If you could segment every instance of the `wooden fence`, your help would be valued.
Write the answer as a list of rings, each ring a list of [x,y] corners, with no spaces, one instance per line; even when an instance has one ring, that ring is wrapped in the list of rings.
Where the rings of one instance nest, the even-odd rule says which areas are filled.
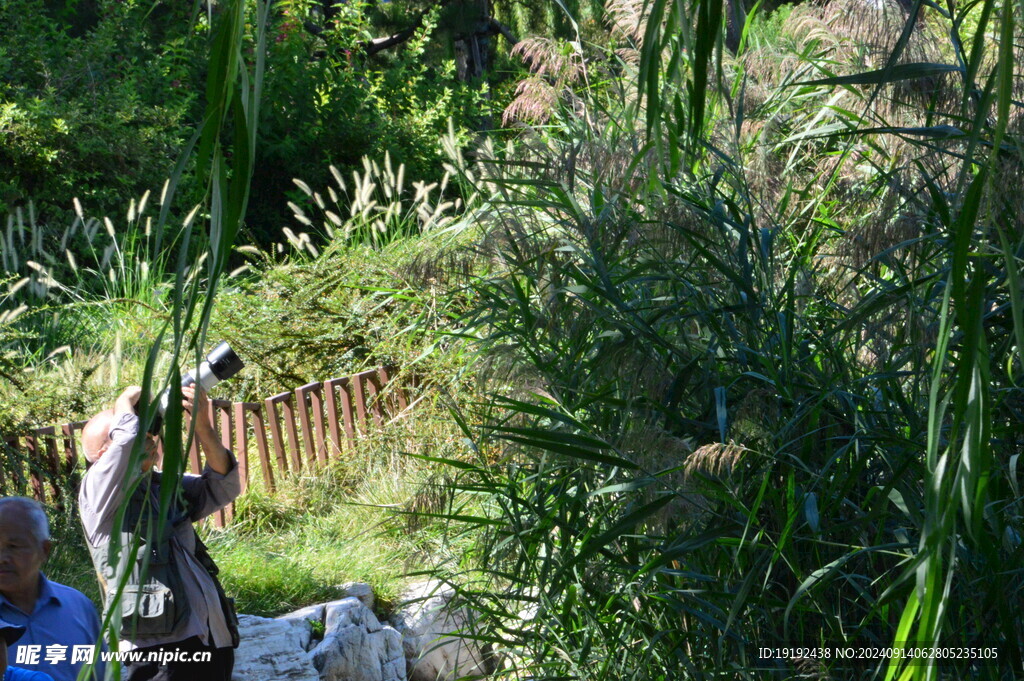
[[[398,372],[392,367],[382,367],[350,376],[311,383],[257,402],[237,402],[215,399],[209,401],[210,416],[223,444],[236,454],[243,493],[255,475],[261,476],[263,486],[270,492],[275,491],[279,477],[319,469],[355,445],[358,438],[374,428],[379,428],[409,408],[407,391],[393,380]],[[0,454],[9,459],[0,478],[0,495],[27,493],[44,503],[66,504],[65,491],[77,490],[79,475],[78,435],[86,421],[35,429],[22,436],[2,436],[4,447]],[[190,471],[201,473],[199,445],[194,440],[188,455]],[[233,504],[213,517],[216,526],[223,526],[232,519]],[[250,434],[255,441],[256,460],[251,460],[249,448]]]

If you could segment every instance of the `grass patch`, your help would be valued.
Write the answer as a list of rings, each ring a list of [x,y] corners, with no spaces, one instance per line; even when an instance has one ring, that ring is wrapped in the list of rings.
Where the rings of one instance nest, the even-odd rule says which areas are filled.
[[[397,425],[362,441],[359,449],[334,462],[318,475],[286,478],[273,497],[257,486],[238,499],[234,523],[222,531],[207,529],[204,536],[221,570],[221,579],[227,592],[235,598],[240,612],[273,617],[305,606],[341,597],[339,585],[349,582],[367,582],[385,608],[401,592],[408,574],[425,568],[450,548],[443,536],[444,527],[428,515],[448,506],[447,492],[433,467],[405,453],[410,451],[431,456],[454,455],[459,446],[445,415],[426,408],[405,426]]]
[[[286,546],[272,547],[225,533],[211,542],[210,548],[221,570],[221,579],[226,589],[235,599],[240,612],[263,616],[275,616],[312,603],[332,600],[339,597],[340,592],[332,583],[331,575],[317,574],[288,555],[277,551],[288,551]],[[307,551],[310,547],[299,544],[292,547]]]
[[[59,511],[53,512],[51,506],[51,537],[52,547],[50,556],[43,569],[48,579],[79,590],[92,600],[98,610],[102,609],[102,601],[95,571],[76,510],[73,514]]]

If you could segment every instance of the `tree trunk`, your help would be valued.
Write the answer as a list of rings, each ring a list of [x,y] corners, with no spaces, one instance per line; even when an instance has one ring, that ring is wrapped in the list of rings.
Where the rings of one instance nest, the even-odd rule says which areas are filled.
[[[746,21],[747,14],[743,0],[728,0],[728,6],[726,9],[726,29],[725,44],[729,51],[735,54],[739,47],[743,29]]]

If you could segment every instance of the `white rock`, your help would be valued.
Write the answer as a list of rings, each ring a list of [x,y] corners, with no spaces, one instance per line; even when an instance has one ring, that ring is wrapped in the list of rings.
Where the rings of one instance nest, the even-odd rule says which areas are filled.
[[[320,677],[307,651],[311,640],[311,627],[304,619],[286,620],[276,620],[247,615],[239,615],[240,646],[235,650],[235,663],[231,681],[319,681]]]
[[[323,623],[325,614],[326,604],[315,604],[317,605],[308,606],[287,614],[278,617],[276,621],[300,621],[308,623],[313,622]],[[305,649],[308,650],[311,644],[308,641]],[[311,633],[313,627],[309,624]]]
[[[358,582],[352,582],[339,585],[336,588],[347,597],[356,597],[368,608],[373,609],[375,605],[375,598],[372,588],[369,584]]]
[[[440,582],[429,581],[413,584],[399,600],[398,606],[390,621],[401,635],[409,672],[409,681],[447,681],[470,676],[485,676],[491,672],[491,661],[475,640],[460,638],[459,633],[470,633],[475,630],[472,613],[454,602],[454,591]]]
[[[320,681],[406,681],[406,666],[400,635],[392,627],[382,625],[373,613],[359,598],[350,597],[328,603],[309,607],[278,618],[285,621],[316,621],[324,623],[323,641],[315,642],[308,654],[319,675]]]

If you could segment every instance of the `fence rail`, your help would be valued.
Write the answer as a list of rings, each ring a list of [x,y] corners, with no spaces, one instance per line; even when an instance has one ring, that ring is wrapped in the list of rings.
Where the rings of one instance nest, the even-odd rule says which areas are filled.
[[[224,445],[233,450],[237,458],[243,493],[255,475],[260,476],[263,486],[273,493],[280,477],[318,470],[356,445],[359,437],[380,428],[410,408],[406,387],[399,385],[395,379],[398,373],[395,367],[380,367],[344,377],[306,384],[292,391],[272,396],[260,402],[234,402],[217,399],[209,399],[210,418]],[[21,436],[0,436],[4,446],[0,454],[7,459],[0,476],[0,495],[29,494],[44,503],[49,502],[62,506],[69,501],[63,497],[66,491],[77,489],[80,472],[78,435],[86,421],[34,429]],[[201,460],[198,443],[194,439],[188,454],[189,469],[195,474],[201,473]],[[233,504],[214,515],[213,522],[222,527],[232,520]],[[256,461],[250,460],[250,433],[255,443]]]

